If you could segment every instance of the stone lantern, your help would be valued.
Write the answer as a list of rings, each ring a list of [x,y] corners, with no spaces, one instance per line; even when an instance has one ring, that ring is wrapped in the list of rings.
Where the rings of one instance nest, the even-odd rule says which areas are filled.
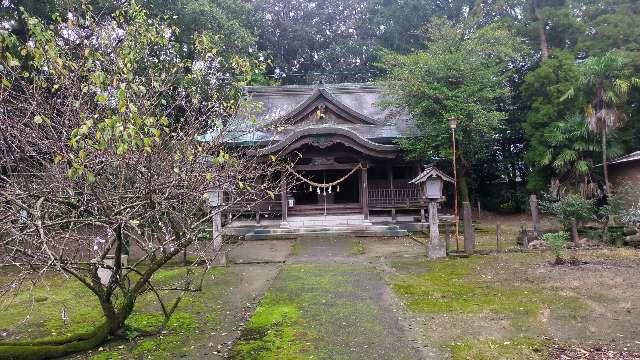
[[[432,164],[425,166],[424,171],[409,183],[420,185],[423,190],[423,195],[428,204],[429,212],[429,218],[430,240],[427,246],[427,254],[429,258],[434,259],[442,258],[446,257],[446,244],[441,240],[439,235],[438,202],[443,201],[443,185],[444,181],[454,183],[454,179],[450,177],[440,170]]]
[[[209,206],[216,208],[220,206],[224,205],[224,193],[222,190],[218,189],[213,189],[208,192],[208,196]]]

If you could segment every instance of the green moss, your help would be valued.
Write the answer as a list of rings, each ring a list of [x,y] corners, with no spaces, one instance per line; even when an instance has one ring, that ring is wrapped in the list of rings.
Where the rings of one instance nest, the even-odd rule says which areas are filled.
[[[307,349],[304,341],[309,335],[299,327],[300,313],[298,306],[290,302],[285,298],[271,293],[265,296],[248,323],[241,339],[234,348],[231,358],[236,360],[249,359],[286,359],[290,360],[308,358],[302,355]]]
[[[519,337],[508,341],[500,340],[471,340],[455,343],[451,346],[452,352],[452,360],[539,360],[548,359],[548,342],[539,339],[524,337]]]
[[[118,360],[122,359],[122,357],[118,352],[112,351],[109,351],[105,352],[101,352],[95,355],[90,358],[92,360]]]
[[[233,349],[231,359],[237,360],[260,359],[366,359],[380,358],[407,359],[414,358],[404,349],[394,349],[397,345],[389,336],[389,330],[384,320],[387,315],[382,312],[373,293],[378,285],[382,283],[382,277],[371,267],[359,265],[332,264],[289,264],[285,266],[273,283],[249,322],[240,340]],[[393,356],[379,353],[379,349],[393,348]]]
[[[86,334],[91,335],[103,320],[101,311],[93,294],[76,281],[52,275],[48,277],[34,288],[19,293],[6,308],[1,308],[0,329],[6,329],[23,343],[42,345],[53,342],[61,343],[73,338],[87,338]],[[95,355],[99,359],[116,359],[131,351],[148,357],[157,358],[171,357],[195,342],[194,336],[200,329],[215,327],[218,309],[214,304],[219,304],[221,289],[227,287],[228,279],[224,277],[226,270],[216,268],[208,272],[205,278],[205,287],[203,292],[191,293],[186,294],[169,323],[166,332],[160,337],[143,338],[139,343],[128,344],[120,350],[115,350],[110,343],[102,346],[112,351],[101,352]],[[126,323],[132,327],[149,331],[156,331],[162,323],[163,317],[154,295],[149,293],[139,298],[134,312]],[[187,270],[183,267],[177,268],[168,267],[157,272],[154,281],[161,284],[168,284],[181,278]],[[60,314],[63,305],[69,318],[67,327],[63,322]],[[46,297],[47,301],[35,302],[35,297],[42,298]],[[64,348],[75,349],[80,342],[76,341],[73,346]],[[4,351],[23,351],[7,347]],[[59,350],[49,348],[45,351]]]
[[[96,296],[78,282],[60,277],[50,276],[33,288],[26,288],[11,299],[11,303],[7,304],[0,309],[0,329],[11,329],[10,333],[14,334],[16,339],[34,339],[46,337],[57,337],[91,331],[103,321],[103,315],[97,303]],[[61,314],[63,308],[68,318],[66,325],[63,320]]]
[[[530,322],[540,311],[543,307],[556,308],[567,313],[572,313],[582,308],[578,299],[560,296],[554,292],[541,289],[505,286],[494,281],[473,277],[474,268],[479,266],[483,258],[477,257],[468,259],[448,260],[425,263],[429,270],[419,275],[403,275],[394,277],[392,286],[395,291],[406,299],[410,310],[425,313],[473,313],[490,312],[502,314],[510,314],[512,318],[512,324],[519,327],[528,327]]]
[[[353,255],[361,255],[365,254],[366,251],[363,243],[362,240],[358,239],[352,242],[351,253]]]

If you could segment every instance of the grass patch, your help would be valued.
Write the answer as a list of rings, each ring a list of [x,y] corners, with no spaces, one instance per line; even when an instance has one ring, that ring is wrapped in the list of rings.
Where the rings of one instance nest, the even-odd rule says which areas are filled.
[[[523,328],[529,327],[541,310],[545,307],[570,313],[576,312],[583,307],[577,299],[560,296],[554,292],[541,289],[508,286],[486,279],[481,279],[471,276],[487,257],[475,257],[467,259],[447,260],[425,263],[428,271],[417,275],[401,275],[392,278],[392,286],[395,292],[407,299],[408,308],[412,311],[422,313],[455,313],[470,314],[486,312],[510,315],[513,325]]]
[[[493,340],[468,340],[463,342],[455,343],[451,346],[452,352],[452,360],[465,360],[469,359],[480,360],[541,360],[548,359],[548,342],[534,338],[522,337],[518,337],[507,341]]]
[[[268,294],[263,300],[250,320],[240,340],[234,348],[231,358],[236,360],[263,359],[284,359],[291,360],[307,358],[304,353],[309,350],[305,342],[311,336],[299,327],[300,317],[300,310],[298,306],[286,299],[273,294]]]
[[[7,332],[10,340],[31,340],[49,338],[56,338],[92,330],[104,320],[96,296],[74,279],[67,279],[56,274],[52,274],[32,288],[23,288],[0,308],[0,332]],[[217,307],[220,292],[226,285],[223,276],[226,270],[220,267],[209,271],[205,279],[203,292],[186,294],[168,324],[165,332],[159,336],[143,338],[135,342],[116,345],[112,343],[103,345],[104,350],[94,354],[93,359],[111,359],[128,358],[130,353],[139,357],[168,358],[176,354],[185,354],[196,339],[194,337],[200,329],[211,328],[217,324]],[[155,331],[160,327],[164,319],[154,294],[148,293],[139,298],[134,311],[126,323],[133,328],[149,331]],[[153,281],[157,284],[167,285],[180,280],[187,270],[183,267],[168,267],[160,270],[154,274]],[[64,306],[69,319],[66,326],[61,317],[61,311]],[[8,276],[3,275],[2,281],[7,281]]]
[[[361,239],[355,239],[357,240],[353,240],[351,248],[351,254],[354,255],[364,255],[366,252],[365,247]]]
[[[186,312],[177,312],[171,318],[167,325],[166,332],[156,337],[142,339],[131,351],[134,356],[139,357],[146,356],[150,357],[163,358],[169,357],[169,355],[188,350],[190,342],[186,340],[200,324],[196,317]],[[130,324],[145,327],[150,330],[157,329],[163,320],[163,316],[156,314],[140,314],[132,317]]]
[[[60,277],[50,276],[32,288],[23,288],[14,297],[10,298],[0,306],[0,330],[8,332],[13,340],[30,340],[40,338],[70,335],[91,330],[102,323],[103,317],[95,295],[78,282]],[[66,324],[62,317],[63,308],[68,317]]]

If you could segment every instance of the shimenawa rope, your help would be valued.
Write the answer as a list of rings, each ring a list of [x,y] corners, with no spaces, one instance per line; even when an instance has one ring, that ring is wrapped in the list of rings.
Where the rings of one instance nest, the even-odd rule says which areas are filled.
[[[362,169],[362,165],[359,164],[347,174],[343,177],[333,182],[321,184],[322,183],[317,183],[311,180],[307,179],[288,166],[287,165],[287,169],[298,178],[304,182],[315,187],[320,188],[328,188],[339,184],[346,180],[349,177],[358,170]]]

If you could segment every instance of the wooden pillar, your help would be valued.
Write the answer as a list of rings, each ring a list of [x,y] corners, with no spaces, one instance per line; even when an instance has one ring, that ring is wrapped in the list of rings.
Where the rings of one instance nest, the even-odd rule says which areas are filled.
[[[392,207],[391,211],[392,221],[396,221],[397,219],[396,210],[395,205],[396,207],[396,200],[394,188],[393,167],[392,165],[388,165],[387,168],[388,180],[389,186],[391,190],[391,201]]]
[[[540,222],[538,208],[538,203],[537,196],[533,193],[530,197],[530,203],[531,211],[533,226],[533,231],[534,235],[538,235],[540,232]]]
[[[361,183],[361,199],[364,218],[365,222],[369,222],[369,214],[368,191],[368,172],[367,165],[363,163],[363,167],[361,170],[361,177],[360,175]]]
[[[287,187],[287,183],[285,178],[285,174],[283,172],[281,182],[281,198],[282,214],[282,218],[281,227],[288,227],[288,202]]]
[[[445,235],[444,233],[445,245],[445,249],[447,254],[449,254],[450,240],[451,239],[450,224],[448,221],[445,221],[444,224],[444,229]]]
[[[256,224],[258,224],[259,225],[261,221],[261,214],[260,209],[261,205],[262,204],[258,203],[256,205]],[[258,177],[256,180],[257,185],[260,186],[261,186],[263,182],[262,180],[262,176],[258,176]]]
[[[473,226],[473,218],[471,206],[469,202],[463,202],[463,207],[464,235],[464,249],[467,254],[473,254],[475,246],[475,236]]]

